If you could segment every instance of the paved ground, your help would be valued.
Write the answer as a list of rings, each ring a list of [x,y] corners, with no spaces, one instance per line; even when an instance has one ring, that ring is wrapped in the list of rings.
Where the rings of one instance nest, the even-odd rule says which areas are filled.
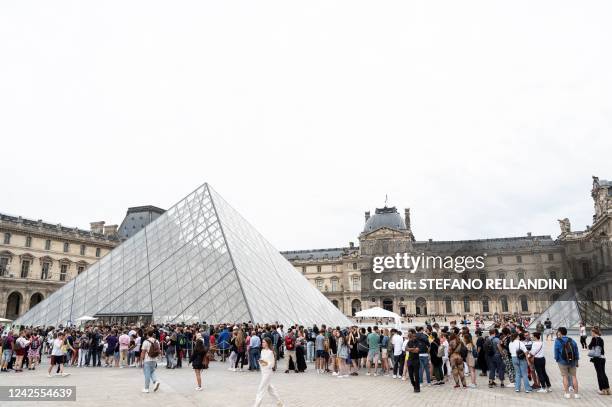
[[[548,394],[526,393],[515,393],[513,388],[499,389],[487,389],[486,378],[479,377],[479,389],[453,389],[450,385],[423,387],[421,394],[413,394],[409,383],[387,377],[360,376],[340,379],[327,375],[317,375],[310,363],[308,372],[303,374],[274,373],[273,382],[277,387],[286,406],[331,406],[370,400],[377,406],[404,406],[417,401],[423,401],[424,405],[483,406],[487,407],[524,405],[551,406],[565,405],[580,406],[612,406],[612,396],[600,396],[596,394],[596,379],[593,367],[586,357],[586,352],[582,353],[583,360],[578,370],[582,400],[564,400],[562,395],[560,374],[555,363],[551,362],[550,346],[547,346],[547,368],[555,391]],[[98,368],[71,368],[66,370],[72,373],[69,377],[48,378],[42,370],[20,373],[0,373],[0,385],[77,385],[77,402],[53,402],[41,403],[19,402],[0,402],[1,407],[20,407],[45,405],[58,406],[149,406],[154,405],[207,406],[252,406],[259,379],[259,373],[227,371],[227,364],[212,361],[211,368],[204,373],[204,392],[195,392],[193,371],[189,368],[170,370],[163,368],[156,370],[162,383],[158,393],[142,394],[143,378],[141,370],[133,368],[120,369]],[[612,361],[607,364],[607,375],[612,379]],[[266,396],[264,406],[274,406],[273,400]],[[612,344],[612,337],[606,337],[607,343]]]

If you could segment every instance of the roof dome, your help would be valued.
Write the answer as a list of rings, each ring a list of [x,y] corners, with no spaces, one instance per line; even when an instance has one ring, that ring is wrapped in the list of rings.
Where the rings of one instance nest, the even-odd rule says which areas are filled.
[[[378,208],[375,210],[375,214],[367,219],[363,232],[368,233],[384,227],[399,230],[405,230],[406,226],[405,222],[394,206],[390,208],[385,206],[384,208]]]

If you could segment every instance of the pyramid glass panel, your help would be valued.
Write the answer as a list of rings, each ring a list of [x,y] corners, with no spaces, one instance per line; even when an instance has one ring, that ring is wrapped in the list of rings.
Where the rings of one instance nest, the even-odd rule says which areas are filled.
[[[103,317],[146,315],[156,322],[268,322],[311,324],[318,323],[346,326],[350,324],[347,318],[297,271],[277,250],[216,192],[205,183],[133,236],[14,322],[23,325],[51,325],[68,324],[85,315]]]

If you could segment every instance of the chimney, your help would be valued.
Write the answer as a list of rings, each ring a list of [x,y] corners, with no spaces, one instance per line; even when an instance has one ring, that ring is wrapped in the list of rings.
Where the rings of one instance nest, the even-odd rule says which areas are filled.
[[[108,225],[104,226],[104,235],[108,237],[116,236],[117,234],[118,229],[118,225]]]
[[[104,230],[104,226],[105,222],[103,221],[100,221],[96,222],[90,222],[90,229],[92,233],[99,234],[103,234]]]
[[[370,211],[366,211],[365,214],[365,221],[367,222],[370,217]]]
[[[527,237],[531,237],[532,235],[532,233],[531,232],[527,232]]]
[[[349,242],[349,248],[352,248],[350,249],[354,248],[354,242],[350,241],[352,242]]]

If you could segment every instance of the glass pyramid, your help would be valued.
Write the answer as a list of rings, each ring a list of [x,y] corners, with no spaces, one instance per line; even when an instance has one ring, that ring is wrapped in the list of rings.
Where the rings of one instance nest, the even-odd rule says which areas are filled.
[[[296,324],[308,325],[326,323],[330,325],[348,326],[351,322],[299,272],[258,232],[216,192],[205,183],[138,233],[123,243],[17,320],[15,324],[30,326],[69,324],[82,316],[114,316],[147,315],[156,323],[229,322],[246,322]]]

